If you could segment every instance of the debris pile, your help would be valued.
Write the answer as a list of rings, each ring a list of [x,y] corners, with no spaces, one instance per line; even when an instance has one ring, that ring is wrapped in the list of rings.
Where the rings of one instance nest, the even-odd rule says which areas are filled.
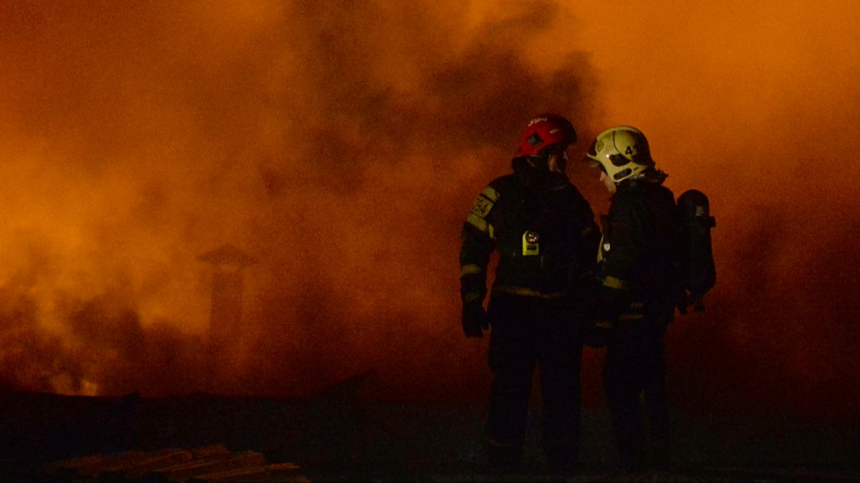
[[[148,451],[135,450],[111,455],[92,455],[59,461],[47,465],[42,469],[43,479],[51,481],[134,481],[160,483],[208,482],[212,483],[246,481],[279,482],[309,482],[310,480],[299,472],[300,466],[290,463],[267,463],[263,455],[253,451],[231,451],[222,445],[216,445],[187,450],[173,448]]]

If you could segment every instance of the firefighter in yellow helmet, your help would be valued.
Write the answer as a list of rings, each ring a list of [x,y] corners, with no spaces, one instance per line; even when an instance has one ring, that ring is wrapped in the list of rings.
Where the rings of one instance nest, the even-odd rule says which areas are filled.
[[[603,339],[598,345],[606,344],[604,384],[613,421],[621,465],[624,470],[635,470],[647,465],[664,466],[668,464],[669,425],[665,378],[664,333],[672,318],[678,297],[680,224],[673,192],[662,184],[668,175],[656,169],[646,137],[640,130],[629,126],[617,126],[598,134],[584,160],[601,171],[600,179],[612,194],[609,216],[602,217],[603,233],[599,251],[597,325],[595,329]],[[651,451],[647,451],[640,406],[640,394],[649,412]]]
[[[581,318],[578,310],[584,303],[580,289],[592,275],[599,233],[591,207],[565,175],[567,147],[576,141],[575,130],[568,120],[558,114],[542,114],[533,119],[522,134],[519,148],[512,162],[513,173],[494,179],[477,198],[462,228],[460,259],[460,274],[464,332],[467,337],[482,337],[483,330],[490,328],[489,365],[494,375],[488,419],[488,447],[490,464],[499,470],[516,470],[522,457],[529,397],[535,368],[539,365],[544,404],[543,444],[547,463],[551,470],[567,473],[574,469],[578,455],[580,431]],[[489,259],[495,250],[499,257],[487,313],[483,308]]]

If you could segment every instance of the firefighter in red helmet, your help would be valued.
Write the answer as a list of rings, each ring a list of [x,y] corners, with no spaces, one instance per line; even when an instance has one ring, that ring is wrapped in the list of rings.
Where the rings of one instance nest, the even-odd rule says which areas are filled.
[[[488,420],[488,451],[490,464],[500,470],[515,470],[519,465],[522,457],[529,397],[535,368],[539,365],[544,407],[543,446],[548,466],[552,469],[566,472],[574,468],[578,454],[580,429],[580,371],[582,351],[579,308],[585,305],[579,288],[589,279],[598,245],[599,232],[590,206],[566,176],[567,148],[577,140],[575,130],[568,120],[558,114],[542,114],[531,120],[522,134],[519,147],[512,162],[513,173],[494,179],[477,198],[462,228],[460,266],[463,329],[467,337],[482,337],[483,331],[491,328],[488,357],[493,379]],[[499,254],[492,291],[486,312],[482,304],[486,294],[487,267],[493,250]]]

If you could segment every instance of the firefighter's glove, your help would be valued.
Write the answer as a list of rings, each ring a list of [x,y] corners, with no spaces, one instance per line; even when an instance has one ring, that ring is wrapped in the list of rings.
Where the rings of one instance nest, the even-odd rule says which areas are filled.
[[[704,294],[700,293],[693,293],[691,296],[691,302],[693,306],[695,312],[701,312],[705,311],[705,307],[703,301]]]
[[[470,338],[483,338],[483,330],[489,329],[486,313],[480,300],[472,302],[464,303],[462,315],[462,323],[464,334]]]
[[[695,292],[684,291],[680,298],[680,302],[677,304],[679,311],[682,315],[688,314],[689,308],[692,304],[694,312],[701,312],[705,311],[705,307],[703,303],[703,294],[693,293]]]

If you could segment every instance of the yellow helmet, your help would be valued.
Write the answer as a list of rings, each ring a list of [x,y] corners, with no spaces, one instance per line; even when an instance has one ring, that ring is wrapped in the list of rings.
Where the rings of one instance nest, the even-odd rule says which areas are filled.
[[[619,182],[634,177],[655,166],[651,156],[647,140],[643,133],[634,127],[626,126],[618,126],[609,129],[598,135],[587,152],[585,160],[593,167],[600,166],[614,182]]]

